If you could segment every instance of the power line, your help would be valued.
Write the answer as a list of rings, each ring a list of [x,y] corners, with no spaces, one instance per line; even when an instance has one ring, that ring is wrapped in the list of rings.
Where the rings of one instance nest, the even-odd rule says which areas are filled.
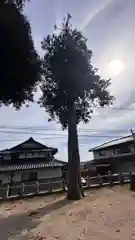
[[[67,134],[53,133],[42,133],[32,132],[34,131],[29,132],[15,131],[10,131],[12,130],[9,131],[5,130],[7,131],[3,130],[0,130],[0,133],[9,134],[19,134],[28,135],[29,134],[40,135],[47,136],[45,135],[49,136],[53,136],[51,135],[56,136],[62,136],[63,137],[69,135],[66,133]],[[90,135],[86,134],[80,134],[79,136],[85,137],[86,136],[90,136]],[[92,134],[91,134],[91,137],[95,136],[98,137],[96,136],[101,137],[103,136],[101,135],[94,134],[96,135]],[[104,136],[109,136],[107,135],[106,135]],[[100,133],[99,131],[98,133]]]
[[[102,110],[106,109],[119,110],[131,110],[135,111],[135,108],[119,107],[93,107],[93,109],[104,109]]]
[[[0,129],[5,129],[18,130],[29,130],[33,131],[34,134],[34,131],[48,131],[52,132],[50,131],[61,132],[67,132],[67,130],[64,131],[60,128],[55,129],[57,128],[42,127],[28,126],[12,126],[4,125],[0,125]],[[78,131],[89,132],[102,132],[106,131],[113,132],[125,132],[128,130],[124,129],[96,129],[90,128],[92,129],[88,128],[80,128],[79,126]],[[2,132],[1,130],[0,131]]]
[[[97,135],[93,136],[85,135],[86,136],[79,136],[77,137],[81,140],[82,137],[85,138],[83,137],[90,138],[112,138],[110,139],[114,138],[112,139],[116,138],[120,138],[124,136],[118,136],[104,135]],[[24,139],[0,139],[0,142],[11,142],[20,141],[24,141]],[[60,136],[62,137],[58,136],[53,136],[53,139],[57,139],[67,137],[65,136]],[[38,139],[47,140],[52,139],[52,137],[46,137],[42,138],[38,138]]]

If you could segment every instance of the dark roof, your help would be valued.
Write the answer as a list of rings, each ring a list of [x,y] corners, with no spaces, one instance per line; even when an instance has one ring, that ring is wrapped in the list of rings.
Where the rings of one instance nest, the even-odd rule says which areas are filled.
[[[89,162],[90,161],[81,161],[80,164],[80,166],[83,166]]]
[[[95,161],[93,160],[89,160],[91,161],[87,161],[84,165],[85,168],[87,168],[87,166],[92,165],[96,164],[95,163]]]
[[[90,162],[88,161],[82,161],[84,162],[80,162],[80,167],[85,167],[86,164]],[[67,169],[68,165],[68,162],[63,162],[65,161],[56,160],[64,164],[65,169]]]
[[[41,169],[48,168],[58,167],[62,167],[64,166],[63,164],[58,162],[55,160],[52,161],[44,163],[30,163],[20,164],[4,165],[6,164],[2,165],[1,163],[0,168],[0,172],[18,171],[25,170]]]
[[[134,140],[132,135],[130,135],[123,137],[119,138],[109,141],[108,141],[104,143],[89,150],[89,152],[99,150],[110,147],[116,145],[117,145],[128,142],[133,142]]]
[[[62,163],[63,165],[67,165],[68,163],[68,162],[56,159],[54,160],[58,162],[58,163]]]
[[[48,147],[44,145],[43,144],[38,142],[31,137],[29,139],[23,142],[22,143],[15,146],[9,149],[5,149],[7,150],[0,151],[0,153],[1,153],[5,154],[3,153],[15,152],[19,150],[20,152],[21,150],[24,151],[36,149],[41,150],[46,150],[50,151],[54,154],[55,154],[59,151],[58,150],[57,148]]]

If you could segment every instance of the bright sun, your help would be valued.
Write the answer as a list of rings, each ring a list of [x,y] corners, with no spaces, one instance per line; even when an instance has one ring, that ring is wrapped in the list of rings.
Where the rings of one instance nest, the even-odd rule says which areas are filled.
[[[110,77],[112,77],[117,75],[123,70],[124,66],[123,62],[119,60],[114,60],[110,62],[109,63],[107,66],[107,72]]]

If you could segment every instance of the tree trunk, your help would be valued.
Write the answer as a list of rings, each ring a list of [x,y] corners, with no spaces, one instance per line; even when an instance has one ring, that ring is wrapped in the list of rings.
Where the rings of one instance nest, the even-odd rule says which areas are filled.
[[[75,104],[73,103],[70,107],[68,123],[68,186],[67,199],[70,200],[78,200],[80,199],[82,194],[80,172],[80,160],[78,142],[77,130],[76,121],[76,117]]]

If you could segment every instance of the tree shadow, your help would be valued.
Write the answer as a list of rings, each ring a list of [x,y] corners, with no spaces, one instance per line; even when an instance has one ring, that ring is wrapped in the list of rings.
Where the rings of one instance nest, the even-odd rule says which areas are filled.
[[[45,206],[34,210],[24,214],[12,215],[8,216],[8,218],[1,218],[0,220],[2,225],[3,220],[5,222],[5,226],[3,230],[2,228],[1,231],[4,230],[2,231],[8,232],[9,236],[14,238],[15,240],[15,237],[21,235],[23,231],[24,232],[27,232],[34,228],[35,228],[42,222],[41,217],[43,217],[45,215],[51,214],[52,212],[64,207],[65,206],[70,204],[74,201],[70,201],[64,198],[56,202],[54,202]]]
[[[73,203],[75,201],[71,200],[67,200],[66,198],[62,199],[58,201],[47,205],[41,208],[39,208],[36,210],[37,214],[33,214],[38,216],[40,217],[45,216],[43,215],[49,214],[54,211],[65,206]]]
[[[10,197],[6,198],[0,198],[0,203],[10,202],[15,201],[28,199],[37,198],[35,197],[49,196],[53,194],[48,192],[44,192],[42,193],[38,193],[40,194],[34,193],[32,193],[24,195],[20,195],[14,196],[14,195]],[[59,195],[63,194],[63,190],[58,190],[57,192],[53,192],[54,196],[55,194]]]

